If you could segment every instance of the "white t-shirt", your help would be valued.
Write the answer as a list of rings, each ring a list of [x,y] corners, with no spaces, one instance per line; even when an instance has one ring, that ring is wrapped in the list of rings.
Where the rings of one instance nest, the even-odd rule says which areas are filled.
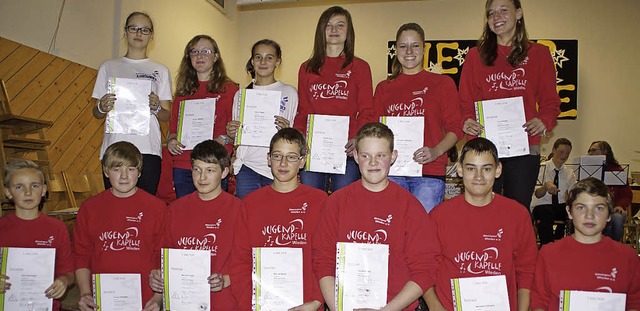
[[[171,87],[171,79],[167,67],[150,59],[135,60],[124,57],[107,61],[100,65],[92,95],[93,98],[99,99],[108,91],[108,82],[110,77],[144,79],[152,81],[152,91],[158,95],[160,100],[172,100]],[[161,143],[161,135],[159,122],[155,114],[150,112],[151,115],[149,135],[115,134],[105,133],[100,153],[101,160],[107,147],[116,142],[121,141],[125,141],[130,142],[136,146],[142,154],[148,154],[162,156]]]
[[[565,195],[566,191],[572,188],[577,181],[575,174],[571,168],[566,166],[563,164],[560,168],[556,168],[559,170],[558,177],[559,184],[558,187],[559,191],[558,196],[558,203],[565,203]],[[538,180],[543,184],[548,181],[554,181],[556,167],[552,160],[548,160],[540,165],[540,169],[538,177]],[[543,197],[537,198],[533,193],[531,207],[534,207],[540,205],[547,205],[552,204],[552,195],[546,192]]]
[[[267,162],[268,147],[246,146],[238,146],[236,153],[236,159],[233,164],[233,170],[237,173],[243,165],[244,165],[261,175],[268,178],[273,179],[270,169]],[[291,128],[297,111],[298,103],[298,94],[296,88],[290,85],[285,84],[277,80],[275,83],[264,86],[253,85],[253,89],[260,90],[268,90],[281,91],[280,115],[290,121]],[[240,90],[234,95],[233,114],[233,120],[238,120],[240,111]]]

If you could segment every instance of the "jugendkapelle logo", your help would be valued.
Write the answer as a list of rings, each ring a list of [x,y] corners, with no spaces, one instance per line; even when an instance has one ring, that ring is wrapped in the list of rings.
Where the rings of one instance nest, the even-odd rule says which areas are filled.
[[[383,229],[379,229],[372,233],[364,231],[358,230],[353,230],[347,233],[346,239],[350,242],[362,243],[373,244],[380,244],[386,242],[388,237],[387,231]]]
[[[205,223],[204,225],[206,229],[220,229],[220,227],[222,223],[222,219],[220,217],[215,224],[209,224]]]
[[[52,245],[55,239],[54,236],[51,236],[47,239],[49,240],[36,240],[34,241],[37,246],[53,247],[52,246]]]
[[[348,86],[348,82],[344,80],[338,80],[334,84],[320,83],[312,84],[310,87],[310,92],[314,99],[334,99],[332,98],[341,99],[348,99],[349,93]]]
[[[216,256],[217,250],[218,245],[215,245],[217,238],[214,233],[206,234],[201,238],[190,236],[185,237],[181,237],[178,241],[178,246],[184,249],[199,250],[207,250],[211,252],[211,256]]]
[[[309,203],[305,202],[298,208],[289,208],[289,213],[292,214],[306,214],[307,206],[308,208],[308,204]]]
[[[126,221],[128,222],[141,223],[143,216],[143,212],[139,212],[137,216],[126,216]]]
[[[268,225],[263,227],[262,232],[263,236],[268,237],[263,246],[270,246],[303,245],[307,245],[307,233],[303,231],[304,229],[304,221],[301,219],[294,219],[285,225],[279,224]]]
[[[99,235],[99,240],[103,242],[102,250],[105,251],[110,250],[114,251],[131,250],[140,250],[140,243],[138,228],[134,227],[128,227],[121,232],[115,231],[106,231]]]
[[[490,92],[494,92],[500,90],[505,90],[509,91],[518,90],[526,90],[527,79],[525,78],[526,72],[524,68],[517,68],[509,72],[503,72],[491,74],[485,78],[487,83],[491,83]]]
[[[596,273],[594,274],[596,278],[596,279],[601,280],[613,281],[614,283],[616,280],[617,272],[617,268],[615,267],[613,267],[610,273]]]
[[[479,252],[470,250],[460,252],[454,257],[454,261],[459,265],[460,274],[470,273],[475,275],[479,274],[492,275],[501,275],[501,267],[502,263],[497,261],[499,254],[499,250],[495,247],[488,247]]]
[[[376,217],[373,218],[375,223],[384,225],[386,226],[390,226],[393,218],[392,214],[388,214],[386,218],[382,218]]]
[[[501,227],[496,234],[483,234],[483,239],[486,241],[501,241],[502,236],[504,233],[503,229]]]
[[[387,107],[386,111],[387,115],[394,116],[423,116],[425,113],[424,101],[421,97],[417,97],[412,99],[409,103],[399,102],[401,103],[394,103]]]

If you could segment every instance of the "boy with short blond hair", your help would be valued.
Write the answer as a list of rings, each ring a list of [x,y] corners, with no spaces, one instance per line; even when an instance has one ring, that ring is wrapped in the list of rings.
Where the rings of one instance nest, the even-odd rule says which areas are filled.
[[[388,180],[389,169],[397,156],[397,151],[393,149],[393,134],[387,126],[381,123],[373,122],[365,125],[359,130],[356,139],[355,159],[362,175],[362,179],[333,193],[325,203],[322,217],[313,244],[314,256],[313,260],[314,272],[319,281],[322,293],[331,310],[335,310],[335,296],[336,242],[389,244],[389,263],[386,310],[414,310],[418,304],[417,299],[436,282],[436,257],[440,250],[435,234],[434,227],[420,202],[409,192],[397,184]],[[357,231],[364,234],[351,234]]]
[[[105,152],[102,162],[105,175],[110,180],[112,187],[85,201],[80,208],[74,230],[74,247],[76,258],[76,275],[81,297],[79,303],[80,310],[85,311],[94,310],[97,306],[93,298],[91,275],[101,273],[133,273],[140,274],[142,287],[142,303],[145,310],[153,310],[161,305],[161,295],[154,295],[149,285],[148,276],[158,258],[160,244],[166,210],[166,205],[159,199],[136,187],[142,165],[142,156],[137,148],[131,143],[122,141],[110,145]]]
[[[56,252],[55,260],[54,283],[42,293],[53,300],[53,311],[60,310],[61,306],[59,299],[65,294],[66,290],[74,281],[73,272],[73,260],[69,235],[66,225],[61,221],[41,213],[43,199],[47,190],[43,173],[39,166],[30,160],[21,159],[9,162],[5,168],[4,184],[6,197],[14,203],[15,213],[10,214],[0,217],[0,247],[43,248],[54,248]],[[0,294],[10,292],[11,280],[0,274]]]

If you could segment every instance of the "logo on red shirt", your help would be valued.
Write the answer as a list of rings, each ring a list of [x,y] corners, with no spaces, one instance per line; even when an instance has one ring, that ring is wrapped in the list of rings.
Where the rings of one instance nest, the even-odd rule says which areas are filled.
[[[424,100],[420,97],[416,97],[409,102],[411,103],[397,103],[389,105],[386,109],[386,114],[390,116],[425,116]]]
[[[490,275],[501,275],[501,267],[502,263],[496,261],[499,256],[499,250],[495,247],[488,247],[479,252],[473,251],[463,251],[459,253],[453,258],[456,264],[460,265],[459,269],[461,274],[470,273],[475,275],[479,274]]]
[[[306,214],[306,210],[308,206],[308,203],[306,202],[304,202],[301,207],[297,208],[289,208],[289,213],[292,214]]]
[[[509,72],[506,73],[504,72],[490,74],[485,80],[492,85],[488,91],[493,92],[501,90],[511,91],[516,90],[526,90],[527,79],[525,78],[526,72],[524,68],[517,68]]]
[[[47,239],[49,240],[36,240],[34,241],[37,246],[53,247],[52,246],[52,245],[54,241],[54,236],[51,236]]]
[[[500,228],[496,234],[485,234],[483,235],[483,239],[486,241],[501,241],[501,238],[504,232],[502,228]]]
[[[348,86],[348,82],[343,80],[338,80],[334,84],[322,83],[315,83],[310,86],[310,91],[313,99],[334,99],[332,98],[348,100],[349,93]]]
[[[179,247],[182,247],[183,249],[200,250],[206,250],[211,252],[211,256],[216,256],[218,246],[214,244],[216,243],[217,239],[216,235],[214,233],[206,234],[201,238],[190,236],[192,237],[180,237],[177,243]]]
[[[126,216],[126,221],[128,222],[141,223],[143,215],[143,212],[138,212],[140,213],[136,216],[130,217],[132,216]]]
[[[301,219],[294,219],[285,225],[279,224],[268,225],[263,227],[262,232],[263,236],[267,237],[267,239],[263,246],[270,246],[303,245],[307,245],[307,234],[304,230],[304,221]]]
[[[385,229],[377,229],[374,233],[370,233],[365,231],[357,230],[353,230],[347,233],[346,238],[349,242],[363,243],[370,244],[381,244],[387,241],[388,235]]]
[[[392,214],[388,214],[386,219],[375,217],[373,218],[375,223],[380,224],[387,226],[390,226],[393,218]]]
[[[617,272],[617,268],[615,267],[613,267],[610,273],[596,273],[594,274],[597,280],[605,280],[615,282],[616,280]]]
[[[134,227],[127,227],[123,232],[113,231],[108,231],[104,232],[99,236],[99,240],[103,242],[102,250],[105,251],[109,250],[118,251],[127,250],[136,251],[140,250],[140,243],[138,228]]]
[[[205,224],[205,228],[208,229],[220,229],[221,223],[222,223],[222,219],[220,217],[215,224]]]

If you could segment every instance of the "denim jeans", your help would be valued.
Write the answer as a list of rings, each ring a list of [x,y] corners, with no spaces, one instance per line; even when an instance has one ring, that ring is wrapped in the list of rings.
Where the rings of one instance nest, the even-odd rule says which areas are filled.
[[[341,188],[346,186],[357,180],[361,177],[358,166],[351,156],[347,158],[345,174],[337,174],[302,171],[300,174],[302,183],[309,186],[328,192],[334,192]],[[331,182],[331,189],[329,189],[329,182]]]
[[[424,177],[406,177],[390,176],[389,179],[394,182],[395,182],[413,194],[421,203],[427,212],[430,212],[432,209],[443,201],[445,190],[445,181],[436,178]]]
[[[253,191],[263,187],[271,184],[274,181],[257,173],[250,168],[245,165],[244,164],[236,175],[236,196],[241,199],[248,194]]]
[[[626,213],[612,213],[610,222],[607,225],[603,233],[607,236],[616,241],[621,241],[624,231],[624,224],[626,220]]]
[[[196,189],[192,177],[192,170],[177,168],[173,167],[173,177],[174,187],[176,195],[176,199],[189,194],[197,190]],[[221,186],[224,191],[227,191],[228,187],[229,175],[221,181]]]

